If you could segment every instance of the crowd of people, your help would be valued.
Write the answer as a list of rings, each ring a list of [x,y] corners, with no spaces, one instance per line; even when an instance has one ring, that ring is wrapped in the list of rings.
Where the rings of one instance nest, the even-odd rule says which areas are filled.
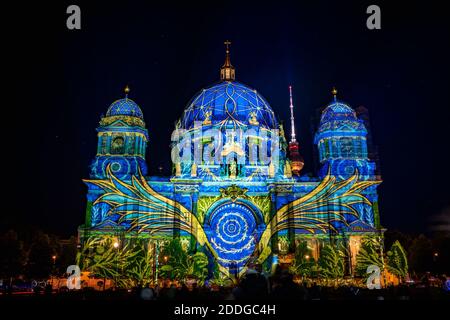
[[[390,285],[386,288],[371,290],[362,286],[348,285],[330,286],[311,281],[298,283],[288,270],[279,270],[270,276],[254,270],[250,270],[233,285],[221,286],[212,281],[199,286],[196,281],[184,282],[161,279],[157,285],[138,286],[132,289],[111,288],[106,290],[100,291],[88,287],[75,291],[70,291],[66,288],[62,288],[57,292],[57,296],[86,299],[123,299],[146,300],[179,301],[264,300],[370,300],[405,300],[450,298],[450,278],[445,275],[438,277],[433,277],[429,274],[425,274],[419,282],[407,282],[398,286]],[[49,296],[56,293],[49,282],[45,287],[35,287],[33,292],[37,295],[44,295]],[[2,294],[12,293],[6,290]]]
[[[195,282],[190,285],[174,283],[168,280],[162,282],[156,286],[137,287],[132,290],[132,295],[138,299],[147,300],[210,300],[280,300],[346,300],[351,299],[372,300],[402,300],[450,298],[450,280],[444,275],[439,285],[424,282],[419,284],[405,284],[374,290],[348,285],[334,287],[320,285],[316,282],[308,283],[304,282],[300,284],[294,281],[293,275],[286,271],[283,271],[270,277],[258,272],[247,273],[235,286],[224,287],[213,284],[202,286],[198,286]]]

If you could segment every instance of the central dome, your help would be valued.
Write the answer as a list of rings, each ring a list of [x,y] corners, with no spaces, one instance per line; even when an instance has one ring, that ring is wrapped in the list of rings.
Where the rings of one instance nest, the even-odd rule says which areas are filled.
[[[268,103],[256,90],[236,81],[224,81],[204,89],[195,96],[188,105],[184,112],[181,123],[181,127],[188,130],[194,127],[194,122],[200,122],[205,125],[214,125],[225,126],[229,125],[238,126],[256,125],[271,129],[278,128],[278,124],[273,111]]]

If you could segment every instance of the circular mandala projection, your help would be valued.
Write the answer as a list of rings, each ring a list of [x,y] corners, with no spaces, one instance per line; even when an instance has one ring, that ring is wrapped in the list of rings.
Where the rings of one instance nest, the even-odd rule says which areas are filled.
[[[239,268],[245,265],[247,260],[253,252],[259,236],[256,219],[257,214],[253,208],[246,204],[238,202],[227,202],[214,209],[210,216],[209,222],[210,232],[210,242],[217,253],[219,262],[222,266]]]
[[[116,177],[123,179],[127,177],[132,169],[132,165],[130,160],[126,159],[122,159],[117,157],[110,157],[109,159],[105,159],[105,160],[102,164],[102,168],[103,172],[106,172],[106,168],[110,163],[111,165],[111,169]]]
[[[114,173],[119,172],[121,168],[121,164],[118,162],[113,162],[111,165],[111,169]]]

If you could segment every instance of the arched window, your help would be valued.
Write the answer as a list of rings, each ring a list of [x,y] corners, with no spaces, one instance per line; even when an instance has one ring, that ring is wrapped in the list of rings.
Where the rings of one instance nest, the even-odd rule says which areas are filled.
[[[100,138],[101,142],[101,146],[99,152],[99,153],[104,154],[108,153],[107,152],[107,146],[108,136],[105,132],[104,134],[102,134]]]
[[[111,154],[123,154],[124,152],[124,141],[123,137],[117,137],[113,139],[111,150]]]
[[[339,142],[340,144],[341,157],[346,158],[354,157],[353,139],[349,137],[342,137]]]
[[[135,138],[134,136],[130,136],[127,143],[128,148],[127,153],[127,154],[134,155],[135,151],[134,152],[135,148]]]
[[[363,140],[360,138],[356,139],[355,138],[354,145],[355,149],[355,153],[356,157],[360,158],[364,158],[366,157],[364,153],[363,144]]]
[[[322,159],[326,159],[330,157],[331,151],[330,143],[329,139],[325,139],[324,142],[324,144],[323,151],[322,156],[323,154]]]

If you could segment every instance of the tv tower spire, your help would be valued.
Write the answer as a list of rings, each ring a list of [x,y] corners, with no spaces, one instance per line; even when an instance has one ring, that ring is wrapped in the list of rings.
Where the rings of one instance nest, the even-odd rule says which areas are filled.
[[[291,167],[293,175],[299,176],[302,169],[304,165],[304,161],[302,157],[299,152],[299,144],[296,140],[295,130],[294,117],[293,109],[294,109],[293,103],[292,92],[292,86],[289,86],[290,100],[291,125],[291,139],[289,143],[289,157],[291,161]]]
[[[291,122],[291,141],[289,142],[296,142],[295,132],[294,115],[293,110],[294,106],[293,105],[292,91],[292,87],[290,84],[289,88],[290,100],[290,104]]]

